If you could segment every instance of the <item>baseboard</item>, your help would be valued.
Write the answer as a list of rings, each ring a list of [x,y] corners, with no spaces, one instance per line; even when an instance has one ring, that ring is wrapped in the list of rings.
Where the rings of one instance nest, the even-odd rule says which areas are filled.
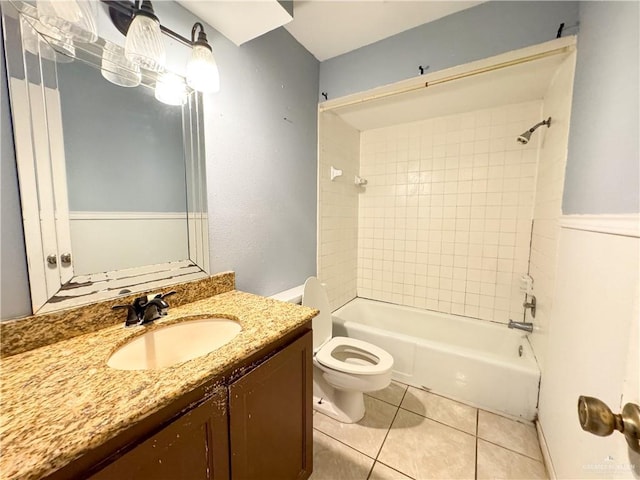
[[[538,438],[546,470],[550,480],[557,480],[557,476],[555,472],[551,458],[549,449],[539,420],[536,420],[535,424]]]
[[[559,223],[562,228],[566,228],[601,233],[627,236],[640,237],[640,213],[635,214],[614,214],[592,215],[564,215],[560,217]]]

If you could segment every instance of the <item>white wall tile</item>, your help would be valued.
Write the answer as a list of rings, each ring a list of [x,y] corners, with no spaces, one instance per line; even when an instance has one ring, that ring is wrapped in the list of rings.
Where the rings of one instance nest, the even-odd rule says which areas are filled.
[[[361,189],[353,184],[354,176],[359,174],[360,154],[360,132],[351,127],[333,113],[321,113],[319,122],[320,138],[318,182],[319,188],[318,217],[319,238],[318,245],[318,276],[326,286],[332,310],[355,298],[358,274],[358,240],[360,233],[358,229],[359,203],[359,193]],[[380,144],[372,141],[368,145],[364,157],[374,161],[381,148]],[[343,175],[334,181],[330,180],[330,166],[343,170]],[[365,229],[362,236],[373,241],[373,236]],[[367,226],[372,219],[367,214],[362,222]],[[368,244],[363,242],[363,251],[372,251]],[[363,212],[369,212],[370,208],[363,208]],[[371,259],[373,255],[369,254],[365,257]]]
[[[385,259],[390,273],[370,268],[371,282],[358,281],[358,295],[387,301],[395,299],[407,305],[505,322],[509,317],[522,318],[522,301],[517,282],[513,284],[527,268],[529,242],[537,157],[535,145],[519,146],[515,139],[525,125],[540,116],[541,102],[522,103],[363,132],[361,139],[361,152],[376,152],[380,155],[362,155],[360,161],[360,172],[374,172],[376,165],[385,165],[385,184],[390,190],[375,189],[372,182],[361,196],[359,215],[359,235],[377,241],[393,238],[383,249],[373,249],[361,241],[357,255],[361,266]],[[390,276],[391,293],[372,287]],[[396,207],[374,211],[364,206],[370,204]],[[398,154],[400,145],[409,144],[407,157]],[[384,151],[375,149],[382,137],[386,140]],[[385,227],[368,229],[370,219]],[[393,237],[385,236],[389,228],[393,228]]]

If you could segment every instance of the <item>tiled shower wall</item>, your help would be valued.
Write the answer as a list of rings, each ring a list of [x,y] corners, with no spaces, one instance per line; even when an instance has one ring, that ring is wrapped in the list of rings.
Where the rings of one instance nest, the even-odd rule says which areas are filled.
[[[318,249],[318,277],[324,283],[331,306],[334,310],[356,297],[358,229],[358,200],[359,188],[354,185],[354,178],[358,173],[360,157],[360,132],[347,124],[335,114],[328,112],[319,114],[319,167],[318,176],[319,180]],[[343,171],[342,175],[331,182],[330,171],[332,166]]]
[[[357,296],[501,322],[523,319],[523,295],[519,290],[519,279],[528,269],[539,132],[535,133],[527,146],[515,142],[518,135],[541,120],[542,102],[536,101],[470,112],[362,132],[360,139],[360,174],[370,182],[359,198]]]

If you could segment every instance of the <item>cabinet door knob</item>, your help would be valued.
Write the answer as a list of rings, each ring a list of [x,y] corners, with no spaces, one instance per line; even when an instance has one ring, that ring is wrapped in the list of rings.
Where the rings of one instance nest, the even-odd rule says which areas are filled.
[[[64,253],[60,255],[61,262],[64,264],[71,264],[72,258],[71,253]]]
[[[47,264],[51,266],[56,266],[57,264],[57,256],[53,254],[51,254],[46,257]]]

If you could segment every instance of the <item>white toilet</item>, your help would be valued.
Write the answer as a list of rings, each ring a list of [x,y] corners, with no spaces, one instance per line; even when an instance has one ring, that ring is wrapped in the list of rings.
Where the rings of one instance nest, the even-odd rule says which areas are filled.
[[[390,384],[393,358],[389,353],[378,347],[367,342],[346,337],[332,337],[332,318],[328,298],[322,285],[316,277],[310,277],[304,284],[303,305],[321,311],[313,320],[313,334],[314,362],[313,381],[314,409],[319,411],[343,423],[353,423],[358,421],[364,416],[365,410],[363,393],[384,389]]]

